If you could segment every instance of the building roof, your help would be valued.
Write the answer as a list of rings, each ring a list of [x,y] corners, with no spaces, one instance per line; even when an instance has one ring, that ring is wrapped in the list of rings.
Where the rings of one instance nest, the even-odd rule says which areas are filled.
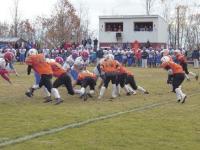
[[[143,18],[162,18],[163,19],[161,16],[157,15],[109,15],[107,16],[99,16],[99,19],[128,19]]]
[[[5,43],[9,43],[16,42],[20,40],[26,41],[24,40],[19,37],[0,37],[0,42]]]

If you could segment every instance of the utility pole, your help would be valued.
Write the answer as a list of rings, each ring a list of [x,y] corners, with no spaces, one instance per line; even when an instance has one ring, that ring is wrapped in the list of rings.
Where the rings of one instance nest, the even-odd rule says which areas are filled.
[[[180,34],[179,36],[180,30],[180,6],[178,6],[177,9],[177,48],[180,48],[180,42],[179,44],[180,39],[179,41],[180,37]]]

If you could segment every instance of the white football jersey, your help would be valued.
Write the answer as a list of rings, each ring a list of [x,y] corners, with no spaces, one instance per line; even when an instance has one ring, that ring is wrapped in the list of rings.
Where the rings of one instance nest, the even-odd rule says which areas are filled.
[[[67,57],[65,62],[63,66],[63,67],[65,70],[69,69],[73,66],[75,61],[72,57],[72,55],[71,55]]]
[[[75,61],[76,62],[82,62],[84,66],[88,66],[89,64],[89,57],[88,59],[84,61],[82,57],[80,56],[81,57],[77,57]]]
[[[4,58],[0,58],[0,69],[6,69],[6,62]]]

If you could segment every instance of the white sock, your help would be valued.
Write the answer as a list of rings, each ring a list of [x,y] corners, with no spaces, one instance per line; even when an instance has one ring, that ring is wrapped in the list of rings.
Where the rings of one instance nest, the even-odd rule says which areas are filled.
[[[90,90],[89,93],[90,95],[91,93],[91,95],[95,93],[94,90]]]
[[[120,91],[121,87],[119,84],[116,88],[116,95],[120,95]]]
[[[80,89],[80,93],[81,95],[85,94],[86,89],[83,87]]]
[[[143,92],[143,93],[147,91],[143,88],[144,87],[138,86],[137,89],[142,92]]]
[[[130,85],[127,85],[127,87],[129,91],[129,92],[133,92],[134,91]]]
[[[45,86],[44,89],[45,96],[50,97],[51,95],[51,94],[47,89]]]
[[[39,89],[39,85],[37,84],[36,84],[31,87],[34,89]]]
[[[112,96],[113,98],[117,97],[116,93],[117,89],[116,84],[113,84],[112,87]]]
[[[176,88],[175,90],[176,94],[181,96],[181,98],[185,97],[185,95],[182,91],[181,88]]]
[[[57,89],[56,88],[52,88],[51,91],[51,92],[57,100],[57,98],[61,98],[59,93]]]
[[[75,94],[81,94],[81,90],[77,89],[74,89]]]
[[[106,89],[103,85],[100,90],[99,97],[99,98],[103,97]]]
[[[176,94],[177,100],[181,100],[181,96],[177,91]]]
[[[130,93],[131,91],[130,92],[129,87],[130,86],[126,85],[125,84],[124,89],[126,93]]]
[[[134,95],[138,93],[129,85],[127,85],[128,91],[132,93]]]
[[[186,79],[189,80],[190,79],[188,75],[186,73],[185,75]]]

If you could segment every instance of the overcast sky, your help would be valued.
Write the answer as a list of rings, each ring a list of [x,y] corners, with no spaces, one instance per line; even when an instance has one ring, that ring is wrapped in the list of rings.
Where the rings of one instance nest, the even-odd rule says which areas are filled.
[[[145,14],[144,4],[145,0],[69,0],[74,6],[77,10],[79,10],[81,5],[85,9],[89,10],[88,11],[90,22],[90,28],[93,30],[97,30],[98,32],[98,17],[101,15],[128,15]],[[20,1],[19,6],[19,10],[21,18],[22,19],[27,19],[32,20],[37,16],[41,16],[45,15],[47,16],[50,14],[54,4],[55,4],[57,0],[18,0]],[[6,21],[7,22],[11,22],[12,14],[13,0],[0,0],[0,21],[2,22]],[[199,4],[200,4],[200,0],[170,0],[173,1],[180,1],[182,5],[183,4],[185,3],[186,4],[195,2]],[[162,11],[159,4],[157,2],[154,9],[154,14],[160,14]],[[171,4],[172,8],[175,4]]]

